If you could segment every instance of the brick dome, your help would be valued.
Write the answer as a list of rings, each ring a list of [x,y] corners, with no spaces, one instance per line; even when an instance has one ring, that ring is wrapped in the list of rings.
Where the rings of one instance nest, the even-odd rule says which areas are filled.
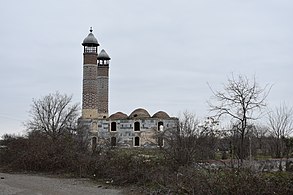
[[[149,118],[151,117],[147,110],[146,110],[142,108],[139,108],[135,110],[128,116],[131,118]]]
[[[152,117],[153,118],[166,119],[170,119],[170,117],[166,112],[162,111],[159,111],[155,113]]]
[[[120,112],[117,112],[113,114],[108,118],[114,120],[121,119],[125,119],[129,117],[124,113]]]

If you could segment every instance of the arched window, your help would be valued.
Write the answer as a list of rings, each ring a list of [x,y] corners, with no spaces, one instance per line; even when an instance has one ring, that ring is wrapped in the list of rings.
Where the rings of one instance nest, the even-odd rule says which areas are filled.
[[[140,138],[139,137],[135,137],[134,142],[134,146],[140,146]]]
[[[163,122],[161,121],[159,122],[158,123],[158,131],[163,131]]]
[[[140,131],[140,122],[136,121],[134,124],[134,131]]]
[[[92,137],[92,150],[94,151],[96,149],[97,143],[97,138],[96,137]]]
[[[116,122],[111,122],[111,131],[116,131]]]
[[[111,137],[111,145],[112,147],[117,145],[117,141],[116,137]]]

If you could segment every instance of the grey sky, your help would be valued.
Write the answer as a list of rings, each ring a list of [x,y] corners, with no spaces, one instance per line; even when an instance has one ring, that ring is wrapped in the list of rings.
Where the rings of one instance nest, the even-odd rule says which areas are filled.
[[[1,90],[0,113],[0,134],[21,132],[24,128],[21,123],[29,118],[28,112],[32,100],[56,91],[74,95],[74,102],[81,102],[82,66],[82,41],[87,35],[91,26],[102,48],[106,50],[112,59],[110,63],[110,113],[121,111],[127,114],[139,107],[145,108],[152,114],[159,110],[163,110],[174,116],[186,110],[196,113],[200,117],[208,116],[208,108],[206,101],[212,96],[207,84],[218,90],[230,74],[244,74],[250,78],[255,76],[259,85],[274,84],[268,99],[271,108],[284,102],[292,107],[293,59],[293,0],[151,0],[115,0],[52,0],[48,1],[28,0],[1,1],[0,12],[1,29],[0,34],[0,84]]]

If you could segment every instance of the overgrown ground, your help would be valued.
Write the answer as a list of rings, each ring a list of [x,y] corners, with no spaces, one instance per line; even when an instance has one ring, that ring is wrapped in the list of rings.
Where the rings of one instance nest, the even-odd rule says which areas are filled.
[[[141,188],[147,194],[293,194],[293,174],[290,172],[254,172],[247,169],[230,169],[232,168],[213,169],[192,165],[179,166],[170,159],[166,159],[164,155],[158,151],[128,150],[117,150],[109,152],[106,159],[101,155],[92,168],[91,172],[95,174],[96,179],[108,178],[115,185],[135,185]]]
[[[113,149],[98,152],[90,155],[84,154],[77,154],[70,160],[65,154],[58,157],[46,159],[43,155],[44,161],[39,159],[34,162],[30,161],[26,162],[26,158],[16,158],[9,164],[2,163],[2,170],[11,171],[24,171],[47,172],[55,174],[61,174],[73,177],[88,177],[99,182],[106,183],[117,186],[135,186],[133,193],[136,191],[148,194],[293,194],[293,174],[290,172],[276,172],[272,173],[266,172],[253,172],[249,170],[224,168],[220,169],[212,169],[191,165],[179,166],[171,160],[165,157],[164,153],[159,150],[145,150]],[[54,161],[58,164],[47,166],[40,166],[41,163],[49,164]],[[83,158],[78,160],[73,158]],[[30,162],[30,166],[26,165]],[[57,168],[53,169],[53,165]],[[65,157],[62,160],[61,156]]]
[[[120,186],[129,186],[134,187],[133,193],[138,192],[142,192],[146,194],[293,194],[293,176],[292,172],[255,172],[248,169],[243,169],[239,168],[199,166],[200,160],[195,158],[186,158],[182,153],[186,152],[184,148],[173,152],[158,148],[154,149],[129,149],[107,148],[98,148],[93,152],[84,147],[70,136],[65,136],[61,139],[54,140],[48,139],[42,135],[34,134],[27,138],[23,137],[7,137],[1,142],[4,147],[0,149],[0,164],[2,171],[11,172],[28,172],[58,174],[79,178],[87,178],[111,185]],[[181,161],[184,156],[186,161]]]

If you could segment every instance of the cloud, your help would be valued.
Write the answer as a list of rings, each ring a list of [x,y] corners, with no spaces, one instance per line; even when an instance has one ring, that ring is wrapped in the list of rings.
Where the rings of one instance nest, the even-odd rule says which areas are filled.
[[[224,83],[232,72],[245,74],[250,77],[255,75],[262,86],[268,83],[275,84],[268,99],[272,105],[278,104],[284,100],[293,106],[291,85],[292,81],[292,47],[293,43],[292,34],[293,2],[288,0],[253,1],[211,0],[189,1],[164,0],[160,1],[149,0],[135,1],[128,0],[122,1],[105,0],[97,1],[88,0],[82,1],[59,1],[55,0],[44,2],[33,0],[27,1],[6,1],[2,3],[0,10],[0,21],[2,25],[0,35],[0,80],[1,92],[0,115],[16,118],[24,121],[29,117],[27,113],[32,98],[37,98],[57,90],[69,94],[74,94],[74,102],[81,102],[82,64],[82,49],[81,42],[87,36],[90,25],[94,28],[94,33],[101,45],[109,54],[112,59],[110,63],[110,113],[117,111],[129,113],[138,107],[144,107],[152,113],[161,110],[165,110],[171,115],[175,115],[187,109],[194,111],[199,117],[208,115],[206,101],[211,95],[206,83],[218,88]],[[19,132],[21,128],[19,122],[0,117],[0,134],[7,132]]]

